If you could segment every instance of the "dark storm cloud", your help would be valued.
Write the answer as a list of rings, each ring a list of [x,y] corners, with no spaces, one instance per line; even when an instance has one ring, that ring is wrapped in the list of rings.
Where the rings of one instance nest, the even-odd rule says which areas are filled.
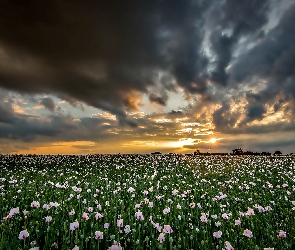
[[[7,61],[5,67],[0,64],[0,85],[5,88],[23,93],[50,93],[68,99],[85,102],[89,105],[108,111],[116,115],[121,124],[137,125],[126,116],[126,111],[136,109],[136,91],[143,92],[148,92],[148,87],[160,84],[168,91],[175,91],[175,84],[167,77],[156,82],[154,75],[162,71],[168,72],[177,82],[181,86],[189,92],[202,93],[206,90],[206,84],[200,73],[205,70],[207,58],[200,53],[204,32],[203,26],[205,18],[204,14],[210,5],[210,1],[118,1],[104,2],[90,1],[84,2],[74,1],[33,1],[21,2],[1,1],[0,6],[1,11],[0,20],[0,46],[2,50],[2,59]],[[166,103],[157,98],[162,105]]]
[[[295,36],[293,30],[293,24],[295,21],[295,4],[292,4],[284,13],[276,26],[266,32],[265,31],[256,29],[256,33],[248,33],[254,37],[259,30],[259,32],[256,41],[250,49],[245,49],[240,56],[235,59],[231,69],[226,73],[226,80],[233,82],[232,87],[237,89],[245,87],[249,89],[254,88],[245,93],[245,97],[246,103],[243,108],[242,112],[234,114],[230,112],[230,108],[226,105],[213,113],[213,121],[218,131],[237,133],[265,133],[265,131],[271,132],[270,128],[275,129],[272,131],[282,131],[290,128],[283,124],[274,123],[267,126],[264,125],[248,127],[250,122],[262,120],[269,113],[283,112],[284,119],[288,120],[290,124],[294,124],[295,112],[294,104],[295,102],[295,73],[294,69],[295,65],[294,61],[295,53]],[[231,127],[233,123],[228,120],[240,120],[236,128]],[[228,98],[222,98],[225,103]],[[264,23],[262,18],[260,24]],[[239,90],[240,93],[244,92]],[[245,114],[244,118],[241,117]]]
[[[217,57],[215,64],[216,64],[214,69],[211,74],[211,80],[215,82],[224,86],[226,85],[228,80],[228,76],[226,72],[226,68],[228,65],[231,59],[233,46],[235,42],[236,39],[232,37],[222,34],[221,30],[212,33],[210,38],[211,42],[211,46]]]
[[[261,105],[250,105],[249,104],[248,109],[247,115],[250,121],[254,120],[258,119],[256,120],[261,120],[263,117],[263,115],[266,111],[265,107],[264,107]]]
[[[73,131],[74,127],[69,118],[68,119],[57,116],[48,117],[47,119],[41,119],[38,117],[31,116],[13,113],[10,113],[9,117],[7,117],[6,121],[2,122],[0,120],[0,139],[7,139],[18,140],[22,141],[29,142],[36,140],[40,136],[51,138],[56,138],[64,133],[68,131]]]
[[[290,76],[294,77],[294,60],[293,60],[295,48],[294,44],[295,42],[295,35],[293,31],[295,18],[295,4],[293,4],[285,13],[277,26],[267,34],[261,42],[247,53],[240,57],[238,61],[234,66],[232,74],[235,79],[239,82],[249,79],[253,74],[279,83],[286,80]]]
[[[228,103],[224,103],[219,109],[215,110],[212,116],[212,120],[215,126],[216,131],[223,131],[232,128],[236,122],[238,116],[235,114],[231,113],[230,109],[230,105]]]
[[[254,0],[242,1],[228,0],[226,1],[220,1],[221,6],[216,5],[218,6],[213,12],[214,24],[225,28],[231,30],[233,35],[252,33],[253,31],[258,30],[261,26],[267,22],[267,14],[269,7],[270,1],[266,0]]]
[[[29,95],[40,94],[53,95],[83,109],[83,104],[104,110],[116,115],[119,123],[111,123],[112,130],[119,125],[129,125],[139,136],[141,131],[147,135],[154,133],[163,134],[169,129],[175,134],[180,127],[171,123],[158,124],[149,117],[135,119],[130,113],[137,110],[139,105],[139,94],[148,94],[150,101],[163,106],[167,105],[170,92],[176,92],[180,85],[186,95],[198,100],[198,105],[189,107],[201,112],[197,117],[191,110],[170,112],[161,118],[168,118],[175,122],[178,117],[187,117],[193,122],[206,122],[213,121],[216,131],[227,133],[257,133],[276,129],[289,130],[289,126],[276,123],[267,127],[262,125],[247,127],[252,121],[258,121],[265,117],[269,107],[273,107],[273,112],[295,113],[295,73],[294,69],[295,47],[295,36],[293,25],[295,21],[295,5],[291,6],[284,14],[276,26],[266,30],[272,1],[268,0],[227,0],[221,1],[205,0],[185,1],[181,0],[117,1],[23,1],[11,1],[5,0],[0,2],[0,87]],[[32,140],[38,135],[67,139],[90,138],[89,130],[101,129],[95,136],[102,136],[111,126],[104,125],[101,118],[84,118],[75,123],[71,118],[52,113],[48,121],[15,113],[10,102],[0,102],[0,136]],[[238,103],[243,88],[257,87],[256,81],[265,81],[266,87],[245,94],[245,104],[242,110],[232,111],[232,103]],[[45,98],[40,101],[44,107],[51,111],[57,111],[53,98]],[[218,104],[222,105],[209,115],[207,108]],[[76,138],[69,136],[69,131],[76,131]],[[141,125],[149,128],[136,130]],[[236,91],[233,95],[230,88]]]
[[[14,112],[12,107],[10,103],[0,102],[0,123],[13,123],[13,112]]]
[[[113,128],[113,126],[107,126],[102,124],[108,120],[101,118],[84,118],[77,120],[70,116],[54,115],[44,118],[36,116],[31,116],[10,112],[8,116],[4,116],[4,119],[0,119],[0,139],[11,139],[19,142],[48,141],[53,141],[57,140],[59,141],[88,140],[93,140],[98,138],[111,137],[107,132],[108,129]],[[0,115],[3,115],[3,112],[0,105]]]
[[[228,83],[228,76],[226,68],[229,64],[233,56],[234,47],[240,39],[247,35],[255,35],[268,20],[267,17],[269,5],[269,0],[256,0],[244,1],[228,0],[223,2],[221,0],[220,2],[212,12],[212,22],[215,27],[211,33],[210,40],[211,44],[211,48],[216,57],[214,64],[214,69],[211,73],[211,80],[224,86]],[[258,34],[261,36],[261,30]],[[221,6],[218,5],[221,3]]]
[[[294,60],[295,54],[295,36],[293,23],[295,22],[295,4],[293,4],[285,13],[276,27],[269,32],[265,36],[259,44],[239,58],[233,67],[232,74],[233,79],[239,83],[243,83],[247,81],[251,81],[251,78],[256,77],[256,79],[265,79],[266,87],[262,90],[255,94],[248,95],[248,100],[251,101],[251,105],[256,105],[260,106],[269,103],[274,103],[274,109],[277,113],[283,106],[284,103],[292,109],[295,98],[295,64]],[[293,108],[293,118],[295,113]],[[267,112],[265,109],[263,113]]]
[[[55,1],[38,1],[18,2],[4,1],[0,2],[0,46],[2,50],[2,59],[6,61],[6,67],[0,65],[0,86],[24,93],[52,93],[74,104],[79,101],[115,114],[122,125],[127,124],[135,127],[136,123],[126,116],[126,111],[136,110],[136,91],[147,92],[150,86],[160,86],[161,95],[151,93],[150,100],[166,106],[168,96],[167,91],[175,91],[175,82],[189,93],[206,95],[208,75],[207,69],[209,61],[208,56],[204,53],[202,45],[206,31],[205,24],[211,19],[220,26],[212,31],[211,40],[213,50],[217,56],[216,68],[211,77],[215,82],[225,85],[227,80],[225,69],[231,58],[232,48],[240,36],[257,30],[265,21],[266,1],[245,1],[239,4],[235,1],[226,1],[221,4],[214,1],[153,1],[119,1],[99,3],[95,1],[82,2],[78,1],[65,2]],[[233,34],[229,37],[221,35],[223,29],[233,29]],[[154,77],[160,72],[166,72],[159,80]]]
[[[64,115],[61,113],[52,113],[52,115],[45,116],[30,115],[23,113],[18,113],[14,107],[15,103],[14,99],[8,96],[6,92],[1,89],[0,96],[0,141],[7,139],[13,140],[19,142],[48,141],[63,140],[68,141],[95,138],[108,136],[107,130],[114,128],[114,124],[107,126],[103,124],[110,121],[103,117],[99,117],[75,119],[75,118],[68,115]],[[52,108],[56,106],[50,105],[48,106]],[[114,120],[113,123],[118,124]],[[47,99],[45,97],[41,100]],[[35,99],[34,102],[38,102]]]
[[[170,111],[167,115],[168,117],[172,117],[177,118],[185,117],[186,115],[183,111],[179,110],[174,110]]]
[[[13,110],[11,102],[10,104],[0,106],[0,134],[0,141],[3,143],[8,140],[18,143],[31,143],[36,142],[40,143],[44,142],[47,143],[59,141],[93,141],[98,143],[102,141],[107,142],[113,141],[119,145],[124,141],[142,140],[166,140],[168,141],[180,139],[182,135],[178,133],[181,128],[180,123],[170,122],[157,122],[157,119],[161,119],[165,118],[165,113],[149,115],[142,117],[135,114],[130,116],[140,125],[136,128],[122,128],[118,127],[118,122],[111,117],[100,115],[93,117],[82,117],[78,119],[71,116],[62,115],[62,112],[53,114],[45,117],[39,116],[35,116],[17,113]],[[167,139],[167,132],[171,135]]]
[[[233,114],[232,113],[231,118],[227,119],[223,117],[222,114],[221,109],[217,114],[222,116],[216,117],[216,113],[214,113],[215,115],[215,127],[214,131],[217,132],[224,134],[234,134],[232,135],[245,134],[249,135],[253,134],[257,135],[259,134],[278,133],[278,137],[280,133],[287,132],[295,132],[295,122],[293,121],[289,122],[281,121],[275,121],[271,123],[267,124],[257,124],[249,126],[246,122],[252,122],[247,119],[242,121],[235,127],[233,126],[234,122],[232,121],[238,121],[239,115],[237,114]],[[261,111],[257,114],[261,115]],[[217,120],[218,117],[221,121]],[[231,126],[229,125],[232,124]]]
[[[151,93],[150,92],[149,98],[150,102],[153,102],[163,106],[165,106],[168,99],[168,96],[165,92],[164,95],[160,96],[155,95],[157,94]]]
[[[284,102],[284,101],[285,100],[281,99],[279,100],[275,103],[273,107],[274,111],[275,112],[279,111],[281,109]]]
[[[40,102],[44,107],[52,112],[56,109],[56,106],[52,98],[48,97],[44,97],[46,98],[42,98]]]

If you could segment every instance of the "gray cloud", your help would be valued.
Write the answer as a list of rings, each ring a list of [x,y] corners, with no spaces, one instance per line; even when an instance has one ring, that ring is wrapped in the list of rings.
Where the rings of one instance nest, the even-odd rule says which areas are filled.
[[[252,106],[248,106],[248,110],[247,115],[250,121],[254,120],[258,119],[256,120],[261,120],[263,117],[263,115],[266,111],[265,107],[264,107],[261,105],[250,105]]]
[[[161,97],[151,94],[150,100],[165,106],[169,91],[175,91],[174,81],[188,93],[206,95],[208,78],[225,86],[228,78],[225,69],[232,57],[233,47],[242,35],[257,31],[266,21],[267,1],[245,1],[238,4],[234,1],[229,0],[221,4],[214,1],[174,1],[153,1],[133,3],[119,1],[99,4],[94,1],[83,3],[74,0],[70,3],[54,1],[38,3],[30,2],[26,4],[2,0],[0,7],[4,10],[0,18],[0,47],[2,51],[0,55],[5,64],[0,64],[0,86],[23,93],[50,93],[71,101],[71,103],[80,102],[108,111],[116,115],[122,125],[127,124],[135,127],[136,123],[126,116],[126,111],[136,110],[136,92],[147,93],[150,86],[160,87]],[[215,69],[210,77],[207,71],[209,60],[203,49],[203,44],[206,28],[209,19],[219,27],[212,31],[211,38],[212,48],[217,57]],[[226,29],[234,30],[230,37],[221,34]],[[158,81],[154,76],[160,72],[167,72]]]
[[[46,98],[42,98],[40,102],[44,107],[52,112],[56,109],[56,106],[52,98],[48,97],[44,97]]]
[[[294,75],[292,58],[293,57],[295,36],[293,31],[293,23],[295,19],[295,4],[289,8],[276,27],[267,34],[265,36],[259,44],[239,58],[233,69],[232,74],[235,80],[239,82],[249,79],[252,75],[256,75],[270,79],[278,83],[285,80],[288,77]]]
[[[73,122],[73,117],[56,114],[57,106],[50,97],[39,100],[44,107],[53,112],[47,117],[31,116],[15,113],[12,100],[3,101],[5,97],[0,97],[0,137],[31,141],[40,136],[49,136],[66,139],[72,138],[69,131],[78,131],[76,139],[89,137],[87,130],[99,129],[96,136],[104,136],[109,128],[118,129],[127,125],[137,133],[151,134],[153,129],[160,134],[166,129],[171,129],[171,133],[177,132],[178,125],[166,123],[162,128],[155,122],[151,121],[152,117],[139,118],[129,115],[140,107],[140,95],[147,94],[150,101],[166,107],[171,92],[177,92],[180,86],[186,95],[187,100],[193,100],[186,110],[169,112],[163,116],[175,122],[177,118],[187,117],[190,122],[213,122],[216,131],[229,134],[248,133],[263,133],[274,130],[289,131],[294,123],[295,105],[295,73],[294,68],[295,46],[295,36],[293,24],[295,20],[295,4],[291,5],[289,0],[274,3],[270,0],[247,0],[242,1],[230,0],[219,1],[207,0],[184,1],[180,0],[125,1],[100,2],[94,1],[83,2],[75,0],[70,2],[50,1],[11,1],[5,0],[0,3],[1,14],[0,19],[0,88],[33,97],[38,93],[58,97],[83,110],[87,105],[115,114],[118,121],[103,125],[107,121],[100,118],[86,118]],[[254,121],[260,121],[269,114],[274,115],[283,113],[284,121],[275,121],[271,124],[250,125]],[[274,20],[275,8],[280,10],[281,16],[280,20]],[[241,103],[244,105],[235,111],[234,106]],[[289,10],[283,10],[286,5],[290,5]],[[149,127],[143,129],[138,126]]]
[[[179,118],[187,116],[186,115],[183,111],[179,110],[172,110],[172,111],[168,113],[168,118],[169,116]]]
[[[13,109],[11,105],[12,104],[6,103],[1,103],[0,101],[0,122],[3,123],[13,123]]]
[[[8,89],[30,94],[41,93],[50,93],[64,98],[83,102],[87,104],[110,112],[116,115],[122,125],[127,124],[135,127],[135,122],[126,117],[126,111],[136,109],[134,98],[135,92],[148,92],[148,86],[157,86],[154,76],[156,72],[167,71],[176,79],[177,83],[189,92],[200,93],[206,91],[206,83],[198,74],[203,71],[206,64],[206,58],[199,53],[204,32],[202,28],[205,19],[204,14],[211,1],[186,2],[175,0],[173,1],[154,1],[131,3],[119,1],[106,3],[72,1],[71,3],[55,1],[37,3],[33,2],[22,3],[2,1],[0,6],[3,11],[0,18],[0,46],[2,50],[1,59],[6,61],[6,65],[0,65],[0,86]],[[159,81],[169,92],[175,88],[168,78]]]
[[[150,102],[153,102],[163,106],[165,106],[168,98],[167,94],[165,94],[162,96],[157,96],[156,94],[152,93],[150,93],[149,98]]]
[[[256,1],[257,0],[243,1],[227,0],[229,1],[220,2],[221,6],[217,5],[212,14],[212,22],[215,26],[210,36],[211,48],[216,56],[216,59],[214,63],[214,69],[211,74],[211,80],[224,86],[228,83],[228,76],[226,69],[230,62],[233,58],[233,54],[235,47],[240,39],[248,35],[255,36],[257,32],[261,29],[263,25],[267,23],[267,18],[269,2],[268,0]]]
[[[246,102],[242,110],[238,113],[234,113],[230,111],[228,95],[218,100],[224,105],[219,109],[215,111],[212,117],[215,125],[218,131],[233,131],[233,133],[244,133],[255,130],[257,132],[264,133],[265,126],[261,125],[259,130],[257,126],[249,127],[249,123],[255,120],[262,120],[269,113],[274,114],[279,112],[283,112],[284,118],[293,124],[295,116],[294,101],[295,103],[295,80],[294,61],[292,61],[295,55],[295,38],[292,25],[295,21],[295,4],[292,4],[285,12],[275,26],[266,33],[263,30],[265,20],[261,19],[259,27],[262,29],[258,35],[259,40],[255,40],[250,49],[244,49],[241,55],[234,59],[232,66],[223,76],[228,82],[232,82],[229,88],[235,88],[240,94],[244,95]],[[255,32],[251,32],[247,29],[248,34],[255,37],[259,29],[253,28]],[[270,125],[267,127],[279,129],[276,125]],[[234,128],[231,126],[237,122],[238,127]],[[223,58],[230,54],[233,55],[233,52],[226,54]],[[226,88],[220,92],[226,93]],[[250,90],[240,90],[247,87]],[[237,100],[237,96],[230,97]],[[221,46],[220,48],[227,48],[227,46]],[[287,126],[281,126],[282,130]],[[228,39],[231,37],[226,37],[223,39]],[[245,116],[242,120],[243,114]]]
[[[233,129],[232,128],[236,122],[239,115],[237,114],[232,113],[230,110],[230,106],[228,103],[224,103],[219,109],[215,110],[213,114],[212,115],[212,119],[216,129],[216,131],[221,131],[223,132],[229,129]]]
[[[295,55],[295,37],[292,24],[295,22],[295,4],[293,4],[285,13],[276,27],[271,30],[265,36],[259,44],[239,58],[233,67],[232,74],[233,79],[239,83],[243,83],[250,80],[254,76],[259,79],[265,79],[266,83],[266,87],[254,95],[249,96],[251,100],[260,106],[267,103],[276,102],[275,109],[277,111],[282,107],[284,102],[288,106],[292,106],[295,99],[295,80],[294,61],[293,59]]]

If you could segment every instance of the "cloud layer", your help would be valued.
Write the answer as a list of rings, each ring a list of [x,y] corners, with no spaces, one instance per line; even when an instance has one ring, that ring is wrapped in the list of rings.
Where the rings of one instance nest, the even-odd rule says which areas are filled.
[[[186,102],[182,106],[182,111],[159,113],[162,119],[171,119],[177,124],[163,123],[163,130],[173,132],[173,125],[179,129],[180,122],[171,117],[180,115],[192,123],[211,124],[215,132],[223,135],[252,134],[293,131],[295,108],[295,34],[292,29],[295,19],[295,4],[291,1],[251,0],[243,1],[229,0],[219,1],[207,0],[183,1],[179,0],[121,1],[102,2],[92,1],[83,2],[75,0],[71,1],[5,1],[0,2],[0,87],[3,94],[0,97],[0,138],[31,141],[42,136],[63,140],[87,140],[89,128],[102,138],[111,127],[110,139],[116,130],[123,134],[122,129],[132,129],[144,137],[141,127],[149,128],[147,134],[158,134],[161,140],[165,140],[158,125],[153,124],[148,116],[136,117],[132,113],[141,111],[144,107],[143,97],[147,96],[151,105],[158,105],[169,110],[169,99],[172,94],[183,93]],[[101,118],[87,116],[78,118],[73,115],[66,114],[56,103],[57,99],[65,101],[75,107],[92,107],[116,115],[116,123]],[[33,103],[45,109],[44,113],[37,115],[17,112],[15,108],[16,102],[8,99],[6,93],[16,93],[34,99]],[[35,96],[42,96],[37,101]]]

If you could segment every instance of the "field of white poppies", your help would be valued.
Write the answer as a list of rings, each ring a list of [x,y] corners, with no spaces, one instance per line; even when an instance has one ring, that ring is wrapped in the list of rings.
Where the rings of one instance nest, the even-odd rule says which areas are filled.
[[[174,155],[113,155],[63,156],[27,155],[18,156],[0,155],[0,249],[114,249],[239,249],[243,250],[264,249],[295,249],[295,158],[285,156],[277,157],[192,156]]]

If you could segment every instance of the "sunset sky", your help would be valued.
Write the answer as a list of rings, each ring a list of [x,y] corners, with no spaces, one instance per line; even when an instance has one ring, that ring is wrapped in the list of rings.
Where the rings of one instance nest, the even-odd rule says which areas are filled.
[[[1,0],[0,5],[0,153],[73,154],[106,153],[149,153],[155,151],[185,153],[194,152],[197,148],[202,152],[228,152],[237,147],[257,152],[281,150],[284,154],[295,151],[295,0],[200,0],[92,1],[75,0],[21,1]]]

